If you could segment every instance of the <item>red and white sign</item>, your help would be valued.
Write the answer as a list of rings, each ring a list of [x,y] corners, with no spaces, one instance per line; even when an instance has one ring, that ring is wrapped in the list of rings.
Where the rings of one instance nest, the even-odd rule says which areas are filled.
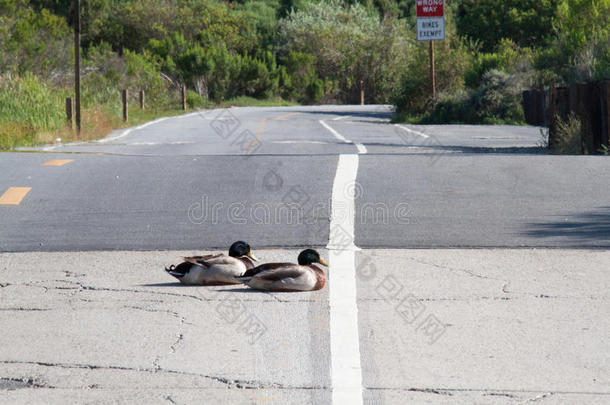
[[[417,32],[417,41],[424,41],[445,40],[444,14],[444,0],[416,0]]]
[[[444,0],[416,0],[416,14],[417,18],[428,17],[444,17]]]

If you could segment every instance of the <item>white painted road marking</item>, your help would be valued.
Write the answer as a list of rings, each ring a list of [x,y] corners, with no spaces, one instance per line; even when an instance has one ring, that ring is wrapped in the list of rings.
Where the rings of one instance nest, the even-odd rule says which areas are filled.
[[[325,122],[322,119],[318,122],[323,126],[336,137],[336,138],[345,143],[354,144],[357,148],[359,154],[364,154],[368,153],[366,148],[363,144],[357,143],[352,142],[352,141],[347,139],[330,126]]]
[[[358,313],[356,291],[355,252],[358,248],[354,245],[355,225],[355,206],[354,195],[345,191],[356,182],[359,158],[357,154],[351,155],[340,155],[332,190],[330,232],[328,248],[329,252],[329,282],[330,332],[332,399],[333,404],[344,404],[357,405],[363,403],[362,392],[362,375],[359,344]]]
[[[395,125],[395,126],[405,131],[425,138],[429,138],[429,136],[423,133],[409,128],[402,125],[396,124]]]
[[[164,117],[146,123],[139,126],[134,127],[130,128],[127,129],[117,136],[101,139],[96,142],[101,143],[105,143],[117,140],[118,139],[122,138],[130,134],[131,132],[142,129],[151,125],[161,122],[170,118],[172,117]]]
[[[342,116],[336,117],[331,120],[336,121],[348,118],[348,117],[352,117],[349,115],[346,115]]]

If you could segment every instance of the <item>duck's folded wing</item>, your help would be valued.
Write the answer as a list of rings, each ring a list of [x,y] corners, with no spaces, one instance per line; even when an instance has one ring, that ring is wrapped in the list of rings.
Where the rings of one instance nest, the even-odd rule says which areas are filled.
[[[303,275],[304,270],[301,266],[293,265],[289,267],[284,267],[268,270],[260,273],[256,275],[256,279],[257,278],[263,279],[269,281],[277,281],[282,280],[288,278],[297,278]]]
[[[262,264],[246,271],[243,275],[245,277],[251,277],[262,272],[276,269],[281,268],[285,268],[297,266],[292,263],[265,263],[267,264]]]
[[[212,255],[196,256],[189,257],[185,257],[183,258],[186,262],[197,265],[207,267],[215,260],[225,255],[223,254],[216,254]]]

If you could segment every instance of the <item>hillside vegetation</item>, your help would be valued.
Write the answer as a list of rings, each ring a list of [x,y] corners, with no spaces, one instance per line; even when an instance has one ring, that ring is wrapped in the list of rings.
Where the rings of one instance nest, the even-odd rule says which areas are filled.
[[[250,103],[358,103],[361,83],[368,103],[394,103],[398,119],[423,122],[523,123],[519,93],[524,89],[610,78],[610,0],[446,0],[446,41],[436,42],[437,99],[430,98],[428,70],[428,44],[415,41],[415,1],[381,0],[249,0],[227,1],[197,0],[81,0],[82,64],[82,84],[85,131],[83,137],[99,136],[120,125],[120,89],[128,88],[134,96],[140,88],[146,92],[148,113],[133,112],[135,121],[173,112],[179,107],[181,85],[187,85],[189,107]],[[73,48],[71,0],[0,0],[0,148],[46,142],[58,136],[72,140],[76,136],[64,124],[64,99],[73,93]]]

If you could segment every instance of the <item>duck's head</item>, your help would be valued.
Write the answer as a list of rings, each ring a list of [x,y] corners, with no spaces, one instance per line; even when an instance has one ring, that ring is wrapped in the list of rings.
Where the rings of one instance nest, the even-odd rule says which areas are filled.
[[[258,261],[251,251],[251,248],[249,244],[243,241],[235,241],[231,246],[229,250],[229,256],[234,257],[239,257],[246,256],[250,257],[253,261]]]
[[[328,265],[320,256],[318,252],[312,249],[306,249],[301,252],[298,257],[298,265],[309,265],[314,263],[318,263],[323,265],[328,267]]]

